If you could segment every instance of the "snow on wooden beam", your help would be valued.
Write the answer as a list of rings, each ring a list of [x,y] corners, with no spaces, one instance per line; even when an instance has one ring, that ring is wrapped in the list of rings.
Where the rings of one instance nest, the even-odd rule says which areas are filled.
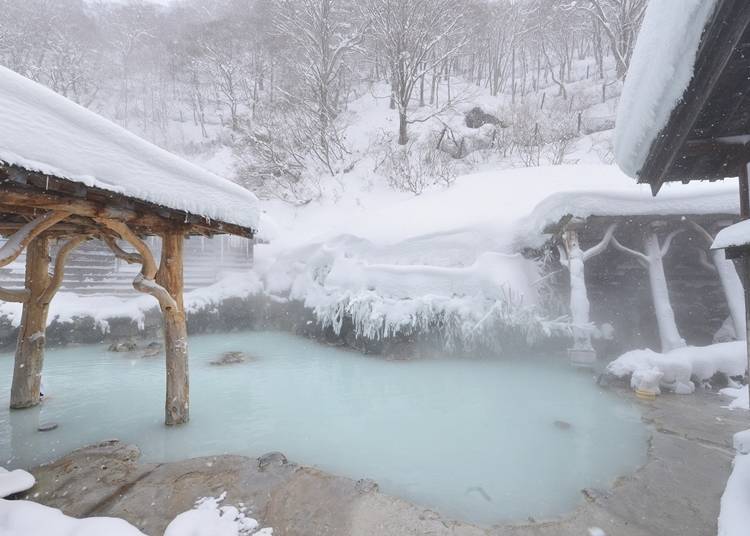
[[[124,221],[130,224],[140,233],[158,234],[177,227],[185,227],[188,233],[209,235],[218,234],[232,234],[249,238],[253,237],[254,233],[253,229],[192,214],[136,199],[110,191],[87,186],[51,176],[40,174],[17,168],[0,168],[0,212],[6,211],[35,209],[58,210],[67,209],[77,215],[89,217],[103,217]]]

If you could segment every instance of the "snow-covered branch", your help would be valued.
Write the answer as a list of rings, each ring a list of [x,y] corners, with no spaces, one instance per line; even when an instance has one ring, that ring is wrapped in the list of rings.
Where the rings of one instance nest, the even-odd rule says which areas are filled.
[[[585,251],[583,255],[584,261],[586,261],[593,257],[597,256],[606,250],[612,240],[617,224],[615,223],[609,226],[606,231],[604,236],[600,242],[596,245]]]
[[[623,245],[614,236],[610,239],[615,248],[634,257],[644,266],[648,266],[649,262],[649,258],[644,254],[635,250],[629,248]]]
[[[6,266],[15,260],[23,251],[30,242],[40,234],[66,218],[71,214],[67,212],[49,212],[36,218],[23,226],[10,237],[0,249],[0,267]]]

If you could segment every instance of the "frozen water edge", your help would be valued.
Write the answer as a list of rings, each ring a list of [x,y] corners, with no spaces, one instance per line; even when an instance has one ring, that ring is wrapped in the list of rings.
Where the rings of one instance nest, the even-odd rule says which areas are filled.
[[[353,478],[371,477],[384,491],[431,507],[452,517],[490,524],[505,519],[553,517],[572,510],[580,500],[580,490],[585,487],[608,488],[617,476],[631,472],[645,460],[646,432],[636,408],[599,389],[589,376],[546,360],[426,360],[414,362],[390,362],[338,350],[280,333],[249,333],[191,338],[192,422],[186,427],[167,429],[162,426],[163,363],[103,352],[101,347],[82,347],[49,351],[44,379],[51,396],[40,410],[10,413],[0,409],[0,455],[13,466],[33,466],[86,444],[114,437],[140,445],[146,461],[166,461],[228,453],[254,455],[281,449],[290,459]],[[242,349],[250,354],[246,363],[222,367],[208,365],[219,353]],[[37,420],[59,422],[60,429],[41,435],[35,432]],[[7,383],[0,386],[0,396],[7,397]],[[10,355],[0,361],[1,365],[10,367]]]

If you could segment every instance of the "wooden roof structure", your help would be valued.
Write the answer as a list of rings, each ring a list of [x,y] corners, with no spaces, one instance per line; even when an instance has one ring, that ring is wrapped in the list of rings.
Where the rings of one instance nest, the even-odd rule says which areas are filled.
[[[750,186],[748,178],[750,163],[750,3],[746,0],[715,0],[714,10],[704,27],[693,67],[693,75],[682,97],[673,108],[668,121],[651,145],[643,166],[638,173],[637,181],[649,184],[655,196],[666,182],[688,182],[696,180],[718,180],[739,176],[740,216],[742,220],[750,219]],[[745,382],[750,384],[750,247],[726,249],[726,257],[740,259],[738,266],[743,271],[748,352],[748,375]]]
[[[142,266],[132,285],[136,290],[154,296],[163,314],[166,361],[166,388],[165,421],[167,425],[186,423],[189,417],[189,392],[187,330],[183,302],[183,249],[185,236],[229,234],[252,238],[255,232],[249,222],[257,221],[257,200],[250,192],[175,157],[40,86],[0,67],[0,122],[8,127],[0,136],[0,235],[8,238],[0,248],[0,268],[11,263],[26,250],[25,289],[0,289],[0,300],[22,303],[23,308],[16,352],[10,405],[14,410],[39,405],[47,316],[50,302],[62,283],[66,259],[74,249],[87,240],[98,239],[106,243],[117,258]],[[154,235],[162,237],[161,257],[158,263],[144,237]],[[50,258],[50,241],[63,240],[53,262]],[[82,138],[57,139],[69,133],[80,133]],[[244,213],[232,216],[237,209],[244,209]],[[36,115],[36,104],[42,111]]]
[[[750,3],[745,0],[717,0],[717,6],[703,33],[695,62],[693,77],[686,90],[682,100],[673,108],[669,121],[652,144],[647,158],[639,173],[638,182],[650,184],[655,196],[666,181],[688,182],[692,180],[718,180],[739,175],[750,154],[750,93],[748,83],[750,72]]]

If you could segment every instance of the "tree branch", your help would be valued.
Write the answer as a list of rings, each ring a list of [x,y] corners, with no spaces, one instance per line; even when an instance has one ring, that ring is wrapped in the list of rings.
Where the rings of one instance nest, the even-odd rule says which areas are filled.
[[[23,226],[10,237],[0,249],[0,267],[6,266],[16,259],[33,239],[46,230],[68,217],[72,213],[66,212],[49,212],[36,218]]]
[[[642,253],[629,248],[621,244],[616,238],[617,237],[612,236],[611,241],[615,248],[623,252],[633,256],[640,262],[644,265],[648,266],[649,262],[648,257]]]
[[[151,295],[156,298],[163,310],[177,309],[177,303],[167,290],[157,283],[155,279],[158,269],[152,253],[147,244],[140,239],[125,223],[104,218],[95,218],[97,222],[118,234],[124,240],[131,244],[141,256],[142,271],[137,275],[133,282],[133,287],[140,292]]]
[[[684,229],[678,229],[671,232],[667,237],[663,245],[660,250],[662,257],[664,257],[668,252],[671,246],[673,238],[684,231]]]
[[[618,224],[614,223],[607,228],[604,236],[600,242],[596,245],[584,252],[583,256],[584,262],[600,254],[606,250],[613,237],[614,232]]]
[[[13,290],[0,287],[0,300],[8,302],[21,303],[25,303],[30,298],[30,293],[28,289]]]
[[[691,220],[688,220],[689,225],[695,230],[704,238],[709,245],[713,243],[713,236],[703,227],[697,223]]]
[[[104,241],[115,256],[129,264],[143,264],[143,258],[140,254],[133,252],[128,252],[121,248],[117,243],[116,239],[108,235],[105,234],[100,237]]]
[[[63,281],[66,261],[71,252],[84,242],[91,238],[87,235],[83,235],[73,238],[64,244],[57,254],[55,260],[54,272],[47,287],[39,298],[38,303],[48,305],[52,299],[58,291]]]

